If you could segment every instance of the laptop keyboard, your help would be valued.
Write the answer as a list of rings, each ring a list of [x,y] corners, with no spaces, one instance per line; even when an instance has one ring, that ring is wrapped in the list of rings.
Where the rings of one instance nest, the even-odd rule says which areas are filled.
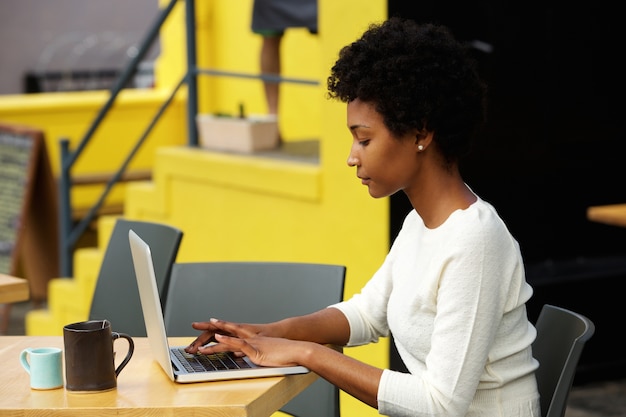
[[[243,358],[225,352],[207,355],[197,354],[190,354],[186,352],[182,349],[173,349],[174,353],[181,363],[185,368],[187,372],[196,372],[215,371],[231,369],[239,369],[252,368]]]

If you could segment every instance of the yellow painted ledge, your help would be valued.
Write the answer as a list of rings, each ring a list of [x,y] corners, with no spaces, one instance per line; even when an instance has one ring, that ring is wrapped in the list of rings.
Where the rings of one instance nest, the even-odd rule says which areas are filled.
[[[35,111],[56,112],[61,113],[89,108],[99,108],[109,97],[111,93],[107,90],[94,90],[90,91],[63,92],[31,94],[9,95],[4,95],[0,101],[0,114],[15,114],[24,113],[29,114]],[[164,102],[172,92],[164,89],[126,89],[120,92],[118,105],[131,106],[144,106],[149,104]],[[182,89],[180,93],[180,99],[186,99],[186,90]]]
[[[173,177],[190,181],[196,181],[215,184],[221,187],[244,190],[248,192],[280,196],[287,198],[312,202],[320,201],[322,195],[321,184],[322,171],[320,166],[305,163],[255,155],[245,155],[225,153],[210,151],[202,148],[186,147],[162,147],[156,151],[156,157],[155,182],[166,181]]]

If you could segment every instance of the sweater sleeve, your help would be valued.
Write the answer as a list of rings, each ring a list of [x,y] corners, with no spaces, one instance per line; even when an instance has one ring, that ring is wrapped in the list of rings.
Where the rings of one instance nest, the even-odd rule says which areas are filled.
[[[350,336],[347,346],[357,346],[378,341],[380,337],[385,337],[390,335],[388,320],[388,308],[389,298],[393,289],[393,267],[397,253],[402,246],[407,234],[407,221],[411,222],[419,217],[412,211],[405,220],[402,228],[385,259],[383,263],[358,294],[353,295],[350,299],[331,306],[343,312],[349,322],[350,330]]]
[[[347,346],[357,346],[378,341],[380,337],[389,336],[389,330],[387,318],[387,305],[389,296],[392,289],[391,280],[391,259],[393,255],[393,247],[381,266],[363,288],[360,293],[353,295],[349,300],[330,306],[338,309],[343,312],[349,322],[350,330],[350,337]]]

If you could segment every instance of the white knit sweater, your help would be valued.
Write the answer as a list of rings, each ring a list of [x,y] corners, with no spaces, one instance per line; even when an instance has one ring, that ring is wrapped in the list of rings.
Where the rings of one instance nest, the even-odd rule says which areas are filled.
[[[407,215],[402,228],[383,264],[359,294],[342,303],[332,306],[341,310],[349,320],[351,332],[349,345],[354,346],[377,341],[379,337],[393,334],[398,351],[410,373],[406,374],[385,369],[378,390],[379,414],[394,416],[483,416],[540,417],[538,396],[534,372],[538,364],[532,357],[531,346],[537,332],[527,318],[525,303],[532,295],[532,289],[526,282],[521,254],[518,245],[492,206],[479,198],[470,208],[453,212],[445,223],[435,229],[427,229],[414,209]]]

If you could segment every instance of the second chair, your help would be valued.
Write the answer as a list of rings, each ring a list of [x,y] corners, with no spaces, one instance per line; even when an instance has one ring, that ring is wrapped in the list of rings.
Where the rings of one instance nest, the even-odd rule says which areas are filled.
[[[539,367],[536,373],[538,387],[540,395],[542,417],[564,417],[570,390],[575,377],[578,363],[584,347],[588,340],[593,336],[595,329],[593,322],[587,317],[564,308],[546,304],[542,308],[536,323],[537,335],[532,347],[534,357],[539,361]]]
[[[177,263],[173,265],[164,316],[168,336],[196,336],[200,333],[190,327],[193,321],[205,321],[212,317],[238,322],[261,323],[276,321],[286,317],[307,314],[324,308],[342,300],[346,270],[345,266],[320,264],[268,262],[206,262],[202,263]],[[320,379],[279,410],[297,417],[312,417],[316,416],[339,417],[339,390],[324,380]]]

